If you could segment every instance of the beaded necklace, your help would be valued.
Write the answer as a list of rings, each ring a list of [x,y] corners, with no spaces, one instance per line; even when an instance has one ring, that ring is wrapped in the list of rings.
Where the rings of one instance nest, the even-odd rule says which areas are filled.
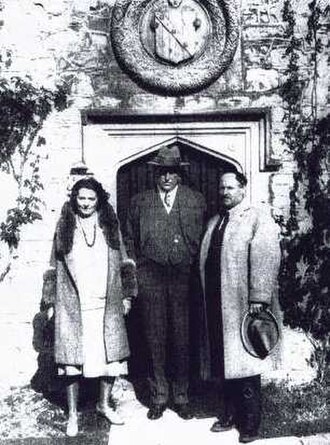
[[[80,217],[78,217],[78,219],[79,225],[82,231],[83,235],[85,241],[87,246],[89,247],[93,247],[95,243],[96,239],[96,223],[94,220],[93,229],[93,237],[91,242],[88,241],[87,235],[85,231]]]

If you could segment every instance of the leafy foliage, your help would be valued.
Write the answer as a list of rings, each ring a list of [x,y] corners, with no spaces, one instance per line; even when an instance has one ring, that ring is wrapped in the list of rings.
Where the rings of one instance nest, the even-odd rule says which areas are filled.
[[[8,210],[6,220],[0,224],[0,240],[6,243],[10,249],[17,248],[19,242],[21,227],[41,218],[40,209],[41,200],[38,194],[43,187],[39,173],[40,155],[38,151],[46,141],[39,133],[46,119],[53,110],[63,111],[67,106],[67,97],[68,91],[63,87],[58,87],[54,92],[43,87],[37,88],[29,78],[14,77],[9,80],[0,79],[0,169],[13,177],[17,186],[16,206]]]
[[[329,182],[327,178],[327,154],[329,143],[330,116],[318,119],[317,85],[318,79],[318,57],[324,50],[319,36],[321,12],[315,0],[309,3],[308,31],[304,43],[309,45],[309,58],[306,62],[309,68],[309,77],[303,76],[300,62],[304,55],[302,38],[296,36],[295,14],[289,0],[285,0],[282,19],[287,23],[286,36],[288,43],[285,56],[288,60],[286,72],[286,79],[281,92],[285,110],[284,119],[286,126],[283,140],[296,161],[296,170],[294,174],[294,184],[290,197],[290,216],[284,227],[284,237],[283,244],[284,258],[280,278],[281,291],[280,296],[281,304],[284,310],[284,322],[294,328],[301,328],[307,335],[314,347],[314,353],[311,359],[311,365],[316,365],[319,380],[323,379],[326,366],[330,359],[330,248],[330,236],[329,227],[330,215]],[[311,222],[310,227],[303,229],[301,223],[306,213]],[[306,91],[311,91],[311,97],[307,97]],[[306,105],[308,99],[310,107]]]
[[[263,389],[263,413],[261,427],[261,436],[266,437],[303,436],[313,435],[319,433],[327,433],[329,429],[330,414],[328,408],[330,396],[330,390],[328,378],[322,385],[315,381],[310,384],[304,384],[296,386],[290,386],[283,382],[269,383]]]

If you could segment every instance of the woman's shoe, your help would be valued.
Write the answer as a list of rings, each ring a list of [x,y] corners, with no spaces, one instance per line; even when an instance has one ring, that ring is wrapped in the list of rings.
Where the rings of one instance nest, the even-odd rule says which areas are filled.
[[[98,405],[96,405],[96,410],[98,414],[99,414],[108,420],[111,424],[118,425],[122,425],[125,423],[123,419],[116,410],[108,406],[103,408]]]
[[[77,415],[70,415],[68,421],[66,431],[66,435],[70,437],[75,437],[78,433],[78,419]]]
[[[257,440],[261,438],[260,437],[258,433],[254,432],[240,432],[239,438],[239,442],[242,443],[249,443]]]

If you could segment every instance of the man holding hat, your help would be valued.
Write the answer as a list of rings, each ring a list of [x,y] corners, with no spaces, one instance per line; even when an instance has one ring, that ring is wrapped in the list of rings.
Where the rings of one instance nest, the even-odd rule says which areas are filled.
[[[219,383],[223,394],[224,412],[210,429],[215,432],[225,431],[237,426],[240,434],[239,442],[246,443],[256,440],[261,419],[261,394],[260,375],[264,358],[271,352],[278,340],[278,329],[276,321],[271,312],[274,308],[277,280],[280,262],[280,247],[277,227],[269,212],[250,205],[245,196],[247,181],[242,173],[234,171],[225,173],[221,176],[219,190],[222,206],[218,214],[210,220],[202,242],[200,260],[201,280],[204,293],[204,341],[201,347],[202,376],[206,379],[211,378]]]
[[[150,388],[151,402],[147,417],[153,421],[161,417],[168,404],[170,389],[172,393],[175,410],[180,417],[188,420],[192,417],[188,402],[189,344],[189,284],[192,265],[198,255],[206,207],[203,195],[181,184],[182,168],[189,163],[182,162],[178,145],[175,144],[161,148],[150,164],[155,167],[156,187],[133,197],[129,210],[127,225],[127,248],[129,257],[136,259],[139,285],[139,295],[147,344],[150,359],[148,383]]]

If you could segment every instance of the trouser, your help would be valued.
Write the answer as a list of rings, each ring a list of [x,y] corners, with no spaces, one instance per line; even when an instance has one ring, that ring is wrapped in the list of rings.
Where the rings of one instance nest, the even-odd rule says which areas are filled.
[[[236,379],[225,380],[223,389],[224,407],[224,412],[226,417],[232,417],[241,432],[252,434],[256,434],[259,430],[261,419],[261,379],[259,374],[254,376]]]
[[[170,380],[174,404],[183,404],[188,402],[189,346],[189,305],[188,298],[190,267],[181,268],[169,265],[165,266],[150,262],[139,269],[139,296],[141,303],[146,339],[148,345],[150,362],[149,367],[149,383],[152,404],[166,404],[169,397],[169,382]]]

